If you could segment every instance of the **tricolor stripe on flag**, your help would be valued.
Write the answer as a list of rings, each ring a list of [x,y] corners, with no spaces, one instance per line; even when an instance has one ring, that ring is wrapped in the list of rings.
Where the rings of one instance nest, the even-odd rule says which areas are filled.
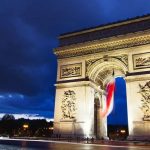
[[[103,117],[107,116],[111,113],[113,109],[114,99],[115,84],[115,79],[112,79],[108,84],[106,89],[107,93],[106,98],[106,102],[104,103],[106,103],[102,109],[100,113],[102,114],[100,114],[102,118]]]

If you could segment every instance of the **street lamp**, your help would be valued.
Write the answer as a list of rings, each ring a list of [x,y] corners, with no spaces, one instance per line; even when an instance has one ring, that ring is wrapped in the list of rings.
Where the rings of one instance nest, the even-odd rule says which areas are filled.
[[[122,129],[119,131],[123,134],[127,133],[126,132],[126,130]]]
[[[24,124],[23,127],[24,129],[28,129],[29,127],[29,125],[28,124]]]
[[[53,130],[54,128],[53,127],[49,127],[49,130]]]

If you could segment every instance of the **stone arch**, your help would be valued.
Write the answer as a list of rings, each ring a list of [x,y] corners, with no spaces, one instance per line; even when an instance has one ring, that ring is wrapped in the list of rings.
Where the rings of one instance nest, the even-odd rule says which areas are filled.
[[[95,104],[94,111],[95,112],[94,117],[94,133],[96,137],[101,139],[102,138],[107,139],[107,117],[102,118],[100,115],[100,109],[102,109],[105,104],[106,96],[106,87],[108,83],[109,83],[112,78],[122,77],[125,78],[126,73],[128,70],[127,64],[126,64],[120,60],[116,58],[111,58],[111,57],[106,60],[102,58],[95,62],[91,65],[89,66],[87,74],[88,78],[98,86],[103,92],[102,91],[102,95],[100,98],[98,94],[95,96],[95,98],[100,100],[100,107],[97,107],[99,106]],[[97,122],[95,121],[97,118]],[[113,74],[114,71],[114,76]],[[98,115],[95,115],[96,114]]]
[[[110,58],[106,60],[101,59],[92,64],[88,69],[87,75],[89,79],[99,86],[102,88],[100,89],[104,89],[107,83],[111,80],[113,72],[114,72],[114,77],[120,77],[118,76],[125,77],[125,75],[128,70],[127,65],[125,64],[121,61],[115,58]]]

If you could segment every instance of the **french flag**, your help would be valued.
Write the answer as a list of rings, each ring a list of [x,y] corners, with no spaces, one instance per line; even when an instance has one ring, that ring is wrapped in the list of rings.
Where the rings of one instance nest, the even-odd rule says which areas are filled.
[[[101,111],[100,112],[101,117],[103,117],[107,116],[112,112],[114,103],[114,99],[115,85],[115,78],[113,78],[108,84],[106,88],[107,93],[106,98],[106,100],[104,105]]]

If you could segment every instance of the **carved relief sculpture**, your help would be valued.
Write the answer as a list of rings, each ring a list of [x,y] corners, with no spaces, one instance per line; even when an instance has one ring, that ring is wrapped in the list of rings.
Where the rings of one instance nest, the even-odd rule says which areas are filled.
[[[62,109],[62,119],[75,119],[76,109],[76,97],[75,97],[76,95],[74,91],[73,90],[69,90],[64,92],[64,96],[62,100],[61,111]]]
[[[116,58],[122,62],[128,67],[128,55],[119,55],[121,56],[117,56],[113,57]]]
[[[77,77],[82,75],[82,63],[76,63],[76,64],[62,65],[60,68],[60,78],[66,78],[73,77]]]
[[[140,89],[139,93],[141,94],[142,98],[141,97],[142,105],[140,108],[142,111],[144,115],[143,118],[144,121],[148,121],[149,120],[150,122],[150,81],[148,82],[143,86],[140,84],[139,85]]]
[[[138,69],[149,68],[150,66],[150,53],[143,53],[141,54],[137,54],[133,55],[133,59],[134,69]]]

